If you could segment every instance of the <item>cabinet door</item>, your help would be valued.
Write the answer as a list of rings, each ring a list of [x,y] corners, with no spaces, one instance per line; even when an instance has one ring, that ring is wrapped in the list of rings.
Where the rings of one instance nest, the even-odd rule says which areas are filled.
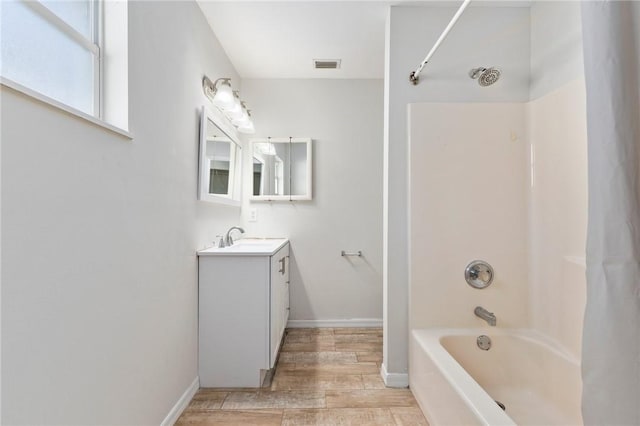
[[[282,298],[283,304],[283,308],[282,313],[283,317],[282,328],[281,332],[284,333],[289,317],[290,311],[290,261],[289,248],[287,245],[287,251],[285,260],[286,272],[284,277],[285,281],[284,281]]]
[[[270,366],[273,367],[277,358],[279,347],[286,325],[288,303],[289,259],[289,245],[287,244],[275,254],[271,257],[270,308]]]
[[[200,383],[204,387],[258,387],[262,384],[260,370],[269,368],[271,349],[269,337],[270,299],[270,258],[266,256],[200,256],[199,261],[199,332],[198,358]]]

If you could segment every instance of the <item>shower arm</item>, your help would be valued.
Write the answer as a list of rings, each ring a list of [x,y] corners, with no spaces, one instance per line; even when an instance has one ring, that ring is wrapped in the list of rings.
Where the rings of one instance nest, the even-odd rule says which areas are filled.
[[[410,82],[417,86],[419,79],[419,75],[432,56],[439,47],[458,20],[470,2],[472,0],[464,0],[463,4],[460,7],[436,42],[425,58],[415,71],[411,71],[409,78]]]

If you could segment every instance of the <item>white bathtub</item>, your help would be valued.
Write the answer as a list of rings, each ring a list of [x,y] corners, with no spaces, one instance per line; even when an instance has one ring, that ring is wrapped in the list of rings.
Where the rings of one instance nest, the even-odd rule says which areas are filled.
[[[528,330],[507,330],[492,328],[488,329],[428,329],[412,331],[410,346],[410,387],[430,424],[435,426],[446,425],[582,425],[580,412],[581,382],[579,362],[555,348],[538,335]],[[490,336],[493,346],[487,351],[481,350],[476,343],[477,337],[482,334]],[[501,401],[507,407],[505,412],[493,400]]]

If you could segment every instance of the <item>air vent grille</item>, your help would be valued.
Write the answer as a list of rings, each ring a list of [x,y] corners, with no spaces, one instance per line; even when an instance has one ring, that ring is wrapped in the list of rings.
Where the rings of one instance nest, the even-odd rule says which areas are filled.
[[[315,59],[314,62],[314,68],[317,69],[339,69],[340,67],[341,60],[339,59]]]

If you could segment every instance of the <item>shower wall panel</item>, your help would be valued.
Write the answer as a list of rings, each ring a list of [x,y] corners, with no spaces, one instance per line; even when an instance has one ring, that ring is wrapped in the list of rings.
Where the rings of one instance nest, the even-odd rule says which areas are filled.
[[[527,253],[528,144],[525,121],[527,108],[521,103],[462,104],[442,103],[409,104],[410,220],[410,328],[443,327],[481,327],[487,324],[472,313],[477,305],[495,313],[499,327],[523,327],[528,324]],[[464,278],[465,265],[477,258],[489,262],[495,270],[495,278],[490,287],[480,290],[469,287]]]
[[[586,107],[584,80],[580,79],[564,85],[560,88],[528,104],[529,139],[534,152],[533,181],[530,191],[530,298],[532,327],[554,339],[576,357],[580,355],[584,307],[586,299],[585,255],[587,217],[587,170]]]

